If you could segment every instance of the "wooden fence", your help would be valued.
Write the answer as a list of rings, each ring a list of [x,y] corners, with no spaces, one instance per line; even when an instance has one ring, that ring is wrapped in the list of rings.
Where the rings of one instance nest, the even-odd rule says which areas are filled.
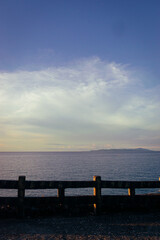
[[[19,176],[18,181],[14,180],[0,180],[0,189],[18,189],[18,195],[16,198],[6,197],[0,197],[0,205],[7,203],[15,202],[17,206],[18,212],[18,217],[24,217],[25,213],[25,208],[27,204],[31,207],[34,200],[37,204],[42,201],[45,204],[57,204],[62,207],[66,204],[70,203],[74,205],[87,204],[93,206],[94,212],[97,215],[101,214],[101,212],[104,206],[109,209],[113,209],[117,206],[118,208],[123,205],[127,205],[128,203],[137,207],[139,205],[140,207],[145,206],[149,209],[151,205],[157,206],[155,207],[160,208],[160,194],[152,195],[153,194],[145,195],[135,195],[135,189],[151,189],[155,188],[160,189],[160,181],[107,181],[101,180],[101,176],[94,176],[92,181],[28,181],[25,176]],[[57,189],[57,197],[25,197],[25,190],[34,190],[37,189]],[[65,196],[65,189],[69,189],[72,188],[93,188],[93,195],[89,196]],[[104,188],[111,189],[128,189],[128,196],[118,195],[115,196],[111,195],[102,195],[100,190]]]

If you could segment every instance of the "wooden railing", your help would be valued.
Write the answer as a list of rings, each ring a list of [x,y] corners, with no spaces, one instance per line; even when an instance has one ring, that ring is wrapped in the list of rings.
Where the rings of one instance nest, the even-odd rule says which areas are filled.
[[[101,176],[94,176],[92,181],[28,181],[25,176],[20,176],[18,181],[14,180],[0,180],[0,189],[18,189],[18,210],[19,216],[24,217],[25,199],[26,199],[25,194],[25,190],[46,189],[57,189],[57,197],[52,197],[52,201],[61,205],[63,205],[67,200],[70,201],[76,198],[76,203],[82,202],[86,202],[89,204],[93,204],[95,214],[97,215],[101,214],[102,205],[105,204],[106,199],[110,196],[103,196],[101,193],[101,189],[104,188],[128,189],[128,199],[135,199],[136,195],[135,193],[135,189],[145,188],[149,188],[151,189],[156,188],[160,188],[160,181],[107,181],[101,180]],[[69,189],[72,188],[93,188],[93,196],[84,196],[74,197],[76,196],[69,197],[65,196],[65,189]]]

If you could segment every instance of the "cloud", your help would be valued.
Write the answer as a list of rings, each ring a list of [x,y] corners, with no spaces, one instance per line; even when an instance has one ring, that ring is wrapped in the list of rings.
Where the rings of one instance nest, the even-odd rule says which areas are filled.
[[[114,143],[118,146],[129,142],[136,144],[136,140],[140,145],[140,136],[144,140],[160,130],[159,119],[160,99],[159,95],[160,85],[152,89],[145,88],[145,82],[142,82],[137,73],[129,68],[129,66],[103,61],[96,57],[94,58],[86,59],[61,67],[55,67],[34,71],[26,71],[4,72],[0,73],[0,82],[1,86],[0,93],[0,123],[1,129],[0,136],[2,145],[6,144],[6,148],[12,149],[19,146],[14,143],[21,138],[21,149],[25,149],[26,142],[30,139],[30,143],[27,148],[38,149],[43,147],[50,148],[52,142],[53,146],[72,145],[72,148],[85,144],[109,145]],[[157,144],[160,139],[156,139]]]

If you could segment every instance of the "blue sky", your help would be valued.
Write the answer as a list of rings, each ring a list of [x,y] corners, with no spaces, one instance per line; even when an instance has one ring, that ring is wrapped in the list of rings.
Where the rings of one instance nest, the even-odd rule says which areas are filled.
[[[0,81],[1,85],[0,92],[0,151],[54,151],[83,150],[106,148],[126,148],[143,147],[160,150],[160,100],[159,94],[160,90],[160,70],[159,66],[160,58],[160,0],[41,0],[0,0]]]

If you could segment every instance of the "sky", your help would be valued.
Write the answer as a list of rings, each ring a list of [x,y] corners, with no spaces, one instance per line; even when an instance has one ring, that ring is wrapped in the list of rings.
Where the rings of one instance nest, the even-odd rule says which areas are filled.
[[[0,0],[0,151],[83,151],[97,149],[124,148],[146,148],[154,150],[160,150],[160,39],[160,0]]]

